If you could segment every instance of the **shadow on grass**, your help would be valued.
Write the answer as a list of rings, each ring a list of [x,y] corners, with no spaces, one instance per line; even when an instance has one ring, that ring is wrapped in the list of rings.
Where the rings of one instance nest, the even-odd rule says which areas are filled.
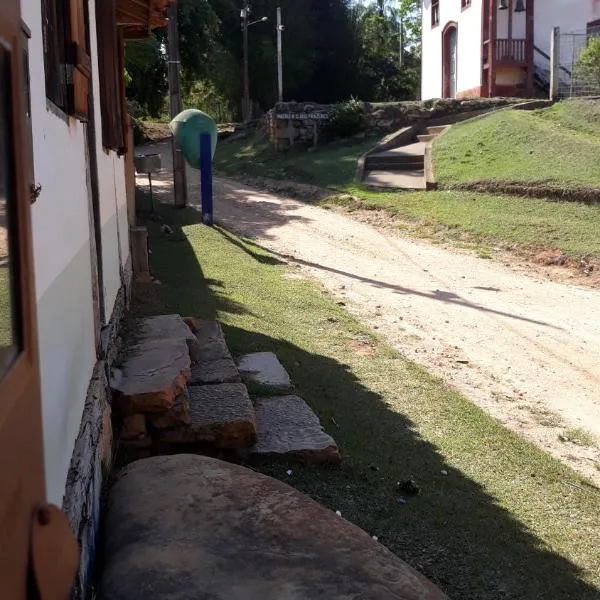
[[[365,386],[349,367],[328,356],[310,353],[284,339],[278,339],[234,326],[226,326],[225,331],[232,353],[273,350],[287,368],[300,393],[318,413],[324,426],[340,445],[344,461],[339,469],[307,465],[292,465],[293,477],[285,474],[290,465],[263,460],[258,469],[298,488],[379,538],[382,543],[445,590],[453,600],[551,600],[599,600],[599,591],[582,580],[583,572],[573,563],[552,551],[522,523],[501,506],[480,484],[450,466],[434,445],[420,436],[414,423],[400,412],[394,411],[379,393]],[[196,248],[189,243],[171,243],[156,223],[149,223],[153,271],[163,284],[137,286],[133,308],[139,314],[177,313],[213,319],[227,313],[235,315],[249,313],[249,308],[232,300],[226,283],[205,278],[201,263],[204,249],[196,245],[192,228],[185,231]],[[199,223],[199,215],[195,210],[173,211],[165,209],[162,215],[175,230],[176,237],[184,234],[180,227]],[[419,496],[407,499],[406,505],[398,503],[397,481],[415,477],[423,490]],[[222,231],[224,241],[239,249],[242,242]],[[428,385],[429,379],[414,391],[418,394]],[[261,259],[242,247],[246,254],[257,260]]]

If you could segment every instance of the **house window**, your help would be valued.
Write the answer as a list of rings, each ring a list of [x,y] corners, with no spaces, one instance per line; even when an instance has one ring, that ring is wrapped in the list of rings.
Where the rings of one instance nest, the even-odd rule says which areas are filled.
[[[588,22],[587,25],[586,29],[588,37],[596,37],[600,36],[600,20],[594,20],[596,21]]]
[[[439,25],[440,21],[440,0],[432,0],[431,11],[431,26],[434,27]]]
[[[96,16],[100,89],[100,96],[103,145],[105,149],[117,150],[121,153],[125,151],[124,102],[124,74],[123,39],[117,28],[116,9],[116,0],[104,0],[96,5]]]
[[[42,9],[46,94],[48,99],[67,114],[72,115],[83,121],[87,121],[88,111],[88,92],[91,69],[85,34],[86,28],[84,0],[43,0]]]
[[[471,0],[461,0],[461,7],[463,10],[471,6]]]

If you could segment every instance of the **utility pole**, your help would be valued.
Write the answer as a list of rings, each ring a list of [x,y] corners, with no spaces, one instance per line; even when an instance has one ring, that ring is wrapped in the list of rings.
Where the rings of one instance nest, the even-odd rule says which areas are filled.
[[[180,85],[180,66],[179,37],[177,2],[176,0],[168,7],[168,64],[169,96],[170,116],[172,120],[182,111]],[[174,183],[174,207],[179,208],[185,208],[187,203],[187,188],[185,163],[182,150],[178,146],[173,135],[172,140],[172,148]]]
[[[244,82],[244,92],[242,105],[243,119],[245,123],[251,120],[251,114],[249,84],[249,68],[248,61],[249,63],[248,51],[249,53],[248,44],[248,20],[250,9],[248,3],[246,2],[245,7],[242,11],[243,46],[243,60],[244,64],[243,68]]]
[[[399,28],[399,65],[402,69],[404,62],[404,30],[403,17],[404,16],[400,15]]]
[[[283,103],[283,59],[282,38],[282,34],[284,30],[284,26],[282,22],[282,13],[281,8],[279,5],[277,8],[277,44],[278,66],[278,101]]]

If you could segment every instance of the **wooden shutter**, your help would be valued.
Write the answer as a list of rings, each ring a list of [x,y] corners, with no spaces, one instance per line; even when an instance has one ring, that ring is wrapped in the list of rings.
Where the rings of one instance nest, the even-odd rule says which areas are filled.
[[[61,21],[63,14],[63,0],[43,0],[43,36],[45,65],[46,87],[47,97],[57,106],[66,111],[67,107],[65,65],[64,33]]]
[[[67,79],[68,86],[69,112],[81,121],[87,121],[89,112],[88,96],[89,92],[89,81],[91,77],[91,61],[87,47],[86,36],[84,0],[69,0],[69,75]]]
[[[124,145],[122,114],[122,106],[120,100],[120,78],[124,76],[119,71],[119,64],[118,35],[116,21],[116,0],[104,0],[96,5],[97,35],[101,101],[102,134],[103,147],[120,151]]]

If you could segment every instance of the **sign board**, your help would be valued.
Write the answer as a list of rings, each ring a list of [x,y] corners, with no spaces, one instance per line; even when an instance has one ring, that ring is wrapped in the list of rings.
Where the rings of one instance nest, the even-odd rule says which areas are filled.
[[[328,120],[329,118],[328,113],[322,112],[303,112],[301,113],[279,113],[275,115],[278,120]]]

